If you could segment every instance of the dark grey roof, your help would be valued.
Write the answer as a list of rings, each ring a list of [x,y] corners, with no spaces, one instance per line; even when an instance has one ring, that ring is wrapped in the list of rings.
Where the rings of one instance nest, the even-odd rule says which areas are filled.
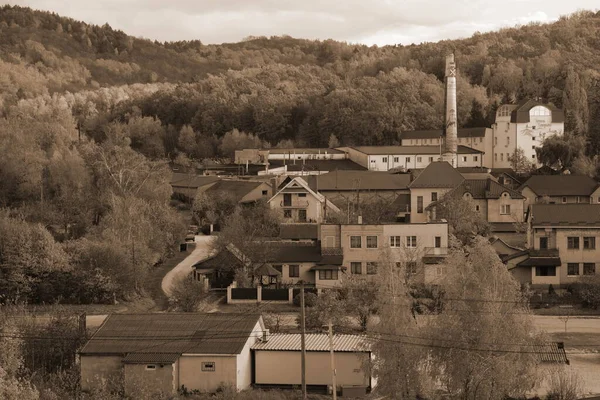
[[[409,186],[411,188],[454,188],[461,184],[464,180],[461,174],[447,162],[443,161],[435,162],[428,165]]]
[[[316,263],[319,265],[331,265],[338,266],[342,265],[343,261],[343,255],[322,255],[322,256],[321,260]]]
[[[502,233],[500,232],[508,233],[512,233],[516,232],[516,230],[515,223],[511,222],[490,222],[489,224],[492,232]]]
[[[470,193],[474,199],[499,199],[505,192],[509,194],[512,199],[523,199],[524,197],[518,192],[502,185],[492,179],[489,178],[485,180],[477,179],[465,179],[454,191],[461,195],[465,193]]]
[[[180,353],[156,353],[158,352],[146,353],[143,352],[139,353],[129,353],[123,358],[122,362],[128,364],[150,364],[154,363],[159,364],[172,364],[180,357]]]
[[[280,232],[279,237],[282,239],[311,239],[315,240],[318,239],[319,225],[314,223],[281,223],[280,226]]]
[[[563,342],[555,342],[551,343],[545,343],[540,345],[534,346],[534,350],[537,354],[538,359],[543,363],[569,364],[569,361],[567,357]]]
[[[437,145],[411,146],[399,146],[355,146],[354,149],[365,154],[374,155],[440,155],[440,147]],[[457,154],[483,154],[482,151],[466,146],[460,145],[457,148]]]
[[[239,202],[247,195],[265,182],[255,181],[233,180],[220,180],[209,188],[207,189],[205,193],[209,193],[217,191],[222,191],[227,193],[231,195]]]
[[[429,130],[407,131],[401,133],[401,139],[430,139],[439,138],[443,135],[443,131],[440,129]],[[473,128],[462,128],[458,129],[458,137],[460,138],[481,137],[485,137],[486,130],[491,128],[481,127],[477,127]]]
[[[407,189],[410,182],[410,174],[392,174],[388,172],[372,171],[336,171],[316,176],[309,176],[307,180],[311,189],[316,190],[318,185],[318,192],[326,191],[361,190],[398,190]]]
[[[538,196],[590,196],[598,186],[598,182],[588,176],[582,175],[533,175],[518,189],[521,191],[527,186]]]
[[[517,104],[515,108],[511,113],[511,123],[530,123],[530,115],[529,113],[532,108],[536,106],[543,106],[551,110],[552,116],[552,123],[559,123],[564,122],[565,119],[563,110],[559,109],[552,104],[546,104],[532,100],[528,100],[526,99]]]
[[[153,314],[111,314],[80,352],[85,355],[98,354],[112,354],[125,355],[131,353],[147,353],[180,354],[184,353],[201,354],[239,354],[261,316],[254,314],[232,314],[166,313],[155,313]]]
[[[221,179],[215,176],[198,175],[196,174],[176,173],[173,173],[171,178],[170,183],[173,187],[192,188],[196,188],[210,184],[215,182]]]
[[[551,225],[566,226],[579,226],[600,225],[600,204],[585,204],[534,204],[530,206],[529,218],[532,218],[532,225],[537,226],[542,225],[553,226]]]
[[[293,243],[277,243],[272,246],[273,250],[269,260],[273,263],[286,263],[319,262],[321,259],[321,254],[320,247],[313,245],[304,245]]]
[[[269,160],[269,164],[270,168],[282,167],[283,165],[287,165],[287,171],[322,171],[349,170],[365,170],[368,169],[348,159],[341,160],[297,160],[294,162],[286,159],[285,164],[283,160]]]

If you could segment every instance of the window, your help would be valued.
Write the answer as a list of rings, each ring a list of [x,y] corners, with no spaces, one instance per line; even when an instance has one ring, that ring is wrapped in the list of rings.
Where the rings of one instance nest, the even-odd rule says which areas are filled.
[[[351,262],[351,273],[354,274],[362,274],[362,263],[360,262]]]
[[[301,222],[306,222],[307,218],[307,210],[305,209],[299,209],[298,212],[298,220]]]
[[[438,193],[436,192],[432,192],[431,195],[431,201],[433,202],[437,201],[438,197]]]
[[[262,196],[267,196],[268,195],[268,191],[267,190],[263,190],[262,192]]]
[[[556,267],[554,266],[540,266],[536,267],[536,276],[556,276]]]
[[[202,362],[201,365],[201,369],[202,371],[213,372],[216,370],[215,363],[216,362]]]
[[[417,161],[418,163],[422,162],[422,157],[417,157]]]
[[[411,162],[411,158],[410,157],[406,157],[406,163],[410,163]]]
[[[583,266],[583,274],[586,275],[595,275],[595,264],[593,263],[584,263]]]
[[[510,137],[505,138],[507,139],[506,147],[507,146],[511,145],[510,144]]]
[[[360,248],[362,247],[361,242],[361,236],[351,236],[350,239],[350,248]]]
[[[548,249],[548,238],[546,237],[540,237],[539,240],[539,248],[542,249]]]
[[[417,246],[417,237],[415,236],[407,236],[406,239],[406,247],[412,248],[416,248]]]
[[[291,206],[292,204],[292,198],[291,194],[287,193],[284,193],[283,197],[283,205],[286,206]]]
[[[481,143],[483,143],[483,139],[481,136],[479,139],[480,144]]]
[[[562,197],[562,203],[567,203],[567,197]]]
[[[579,264],[577,263],[568,263],[567,266],[567,275],[570,276],[578,276],[579,274]]]
[[[434,239],[434,247],[437,248],[441,248],[441,237],[437,236]]]
[[[283,210],[284,218],[292,218],[292,210],[288,209],[285,209]]]
[[[506,205],[501,205],[501,214],[504,215],[509,215],[510,213],[510,205],[508,205],[504,204]]]
[[[377,240],[377,236],[367,236],[366,241],[366,247],[370,249],[376,248],[378,247]]]
[[[373,275],[377,273],[377,263],[375,262],[367,262],[367,274],[369,275]]]
[[[305,193],[300,193],[299,192],[298,197],[303,197],[303,198],[307,197],[307,194]]]
[[[322,280],[337,280],[338,278],[338,270],[320,270],[319,273],[319,279]]]
[[[388,157],[383,157],[382,160],[382,162],[387,162],[388,161]]]
[[[595,237],[584,237],[583,240],[583,249],[587,249],[590,250],[595,249]]]
[[[467,162],[467,156],[463,156],[462,159],[463,162]]]
[[[417,263],[414,261],[408,261],[410,262],[406,262],[406,274],[409,275],[415,275],[417,272]]]
[[[401,247],[401,237],[399,236],[390,236],[390,247],[395,248]]]
[[[145,369],[148,370],[156,370],[156,365],[152,364],[148,365],[146,365]]]
[[[429,163],[432,163],[433,161],[433,157],[429,157]],[[599,201],[600,203],[600,199],[599,197]]]
[[[371,163],[375,163],[376,162],[375,159],[371,159],[370,161]]]
[[[504,153],[500,153],[500,160],[503,161],[504,161]]]
[[[530,116],[550,116],[551,114],[550,110],[547,108],[543,106],[534,106],[529,112]]]
[[[495,146],[499,145],[498,144],[498,137],[493,138],[495,139],[494,142],[495,142]]]
[[[393,159],[394,163],[398,163],[399,161],[399,157],[394,157]]]
[[[480,206],[479,205],[475,205],[475,211],[478,212],[480,211]]]
[[[299,277],[300,270],[300,266],[298,265],[289,265],[289,277]]]
[[[417,196],[417,213],[423,213],[423,196]]]
[[[473,156],[473,161],[476,162],[478,161],[478,156]]]
[[[579,237],[569,237],[566,239],[568,239],[567,246],[568,244],[568,249],[579,249]]]
[[[496,162],[498,161],[498,154],[496,153],[494,153],[494,157]]]
[[[536,157],[536,155],[534,154],[532,154],[532,159],[535,159]]]

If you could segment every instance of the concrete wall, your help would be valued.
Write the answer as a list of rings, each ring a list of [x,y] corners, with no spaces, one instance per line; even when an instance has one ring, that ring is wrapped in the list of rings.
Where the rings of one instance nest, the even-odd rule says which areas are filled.
[[[185,354],[180,357],[178,362],[179,370],[179,383],[178,388],[182,385],[191,390],[199,390],[205,392],[212,392],[222,385],[228,385],[237,386],[237,355],[216,355],[212,356],[204,355],[198,356]],[[202,371],[202,362],[215,362],[215,371]]]
[[[301,385],[301,355],[299,351],[275,351],[255,350],[256,384],[275,385]],[[368,359],[368,353],[335,352],[336,382],[338,386],[360,385],[369,386],[369,374],[362,370],[363,363]],[[306,385],[331,385],[330,352],[322,352],[308,351],[306,355]]]
[[[263,199],[267,200],[273,195],[273,191],[272,186],[264,182],[241,199],[241,202],[251,202]],[[263,191],[267,191],[265,195],[262,194]]]
[[[370,170],[369,165],[369,160],[368,155],[365,154],[356,150],[356,149],[349,147],[342,149],[346,151],[350,160]]]
[[[431,200],[432,193],[436,191],[438,200],[442,198],[450,189],[442,188],[411,188],[411,210],[410,223],[427,223],[427,213],[425,210],[432,201]],[[423,213],[418,213],[417,200],[419,196],[423,196]]]
[[[340,225],[334,224],[321,224],[319,234],[319,238],[321,241],[321,248],[337,248],[341,247],[341,230]]]
[[[123,368],[124,375],[125,393],[130,394],[143,393],[148,395],[165,394],[171,394],[177,391],[177,385],[174,365],[169,364],[165,365],[157,364],[125,364]],[[147,365],[154,365],[155,369],[147,369]]]
[[[262,317],[254,327],[250,336],[246,342],[241,352],[237,356],[237,382],[236,386],[238,390],[244,390],[250,387],[252,383],[252,365],[251,348],[259,338],[263,336],[263,331],[265,328],[262,322]]]
[[[310,270],[315,265],[314,261],[313,263],[306,263],[272,264],[273,265],[282,265],[282,269],[281,282],[285,284],[294,284],[298,283],[302,280],[306,282],[313,283],[315,282],[315,272]],[[290,277],[289,274],[290,269],[289,266],[292,265],[300,265],[299,277]]]
[[[313,195],[303,188],[291,188],[289,189],[285,189],[273,197],[269,202],[272,209],[278,210],[285,222],[300,222],[298,218],[298,210],[302,209],[306,210],[307,222],[312,221],[321,222],[322,203]],[[284,194],[290,194],[292,198],[292,205],[288,207],[283,206]],[[285,208],[291,210],[292,216],[291,218],[283,218]],[[305,197],[299,197],[299,194],[305,194]]]
[[[488,222],[524,222],[524,199],[514,199],[506,192],[504,192],[499,199],[489,199],[487,202],[487,208]],[[502,214],[502,205],[510,205],[510,214]]]
[[[101,356],[81,355],[80,359],[81,377],[81,386],[82,390],[87,391],[97,388],[104,384],[115,381],[120,383],[122,378],[122,373],[123,369],[121,356]]]

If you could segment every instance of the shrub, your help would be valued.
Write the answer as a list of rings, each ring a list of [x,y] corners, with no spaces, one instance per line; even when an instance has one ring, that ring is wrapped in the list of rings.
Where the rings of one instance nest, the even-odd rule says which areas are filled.
[[[309,292],[305,292],[305,306],[308,307],[313,307],[317,304],[318,297],[316,294]],[[293,300],[293,304],[300,308],[301,304],[301,295],[299,294],[295,296]]]

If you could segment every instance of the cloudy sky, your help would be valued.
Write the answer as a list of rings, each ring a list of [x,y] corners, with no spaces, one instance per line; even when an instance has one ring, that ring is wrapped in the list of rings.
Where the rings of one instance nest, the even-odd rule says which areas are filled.
[[[404,44],[467,37],[478,31],[483,32],[533,21],[550,22],[563,15],[582,9],[595,10],[600,7],[599,0],[359,0],[112,0],[9,0],[7,4],[15,4],[50,11],[90,23],[101,24],[106,23],[131,35],[164,41],[198,39],[205,43],[237,42],[248,36],[266,36],[287,34],[294,37],[314,39],[334,39],[371,45]]]

